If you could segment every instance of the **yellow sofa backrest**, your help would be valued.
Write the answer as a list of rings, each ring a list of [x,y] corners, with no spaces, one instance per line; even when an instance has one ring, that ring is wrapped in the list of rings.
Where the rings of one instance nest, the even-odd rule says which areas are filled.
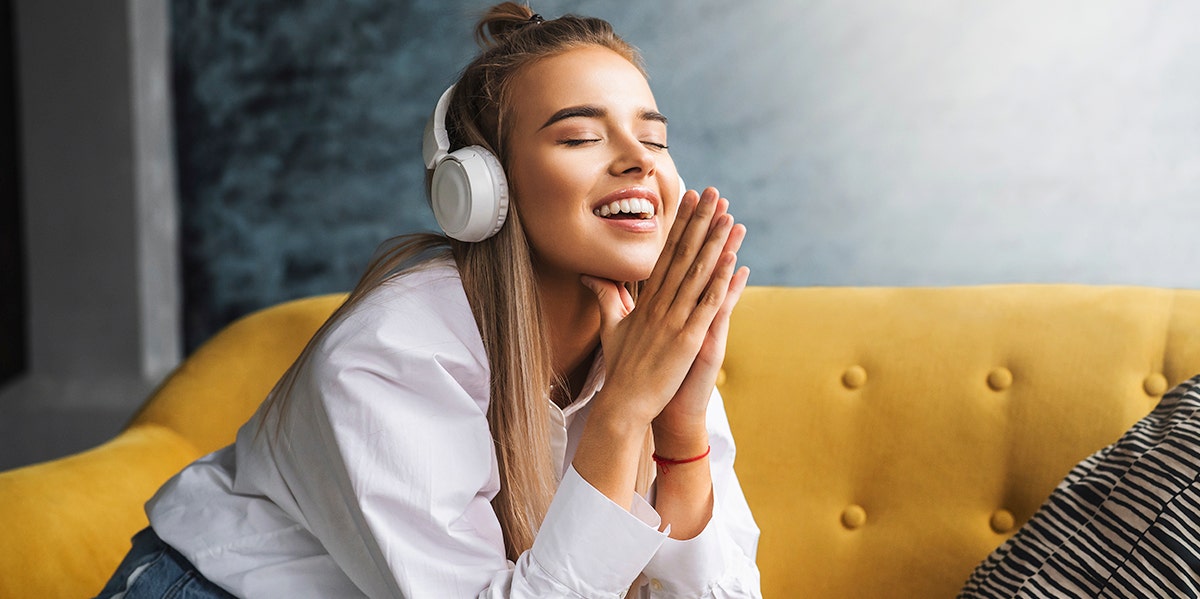
[[[837,288],[749,288],[735,313],[721,387],[739,447],[737,471],[762,532],[758,559],[765,597],[952,597],[975,565],[1026,520],[1076,461],[1115,439],[1171,386],[1200,371],[1200,291],[1103,287],[1014,285],[939,289]],[[0,473],[0,597],[85,597],[95,594],[128,548],[128,538],[146,523],[141,506],[165,479],[194,459],[228,443],[342,296],[332,295],[281,304],[235,322],[193,354],[165,381],[121,435],[98,448],[60,460]]]
[[[939,289],[831,288],[753,288],[742,299],[732,324],[722,389],[738,448],[738,474],[762,531],[759,560],[766,597],[953,597],[977,563],[1028,519],[1076,462],[1118,438],[1129,425],[1150,411],[1167,388],[1200,372],[1200,291],[1108,287],[1014,285]]]

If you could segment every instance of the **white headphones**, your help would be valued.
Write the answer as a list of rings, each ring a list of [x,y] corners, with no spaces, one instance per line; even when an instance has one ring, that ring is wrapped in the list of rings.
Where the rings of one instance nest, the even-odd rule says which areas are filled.
[[[499,231],[507,216],[509,195],[506,177],[498,158],[482,146],[468,146],[449,153],[450,143],[445,124],[448,103],[454,89],[453,84],[440,97],[424,131],[422,152],[426,168],[433,171],[430,193],[431,204],[438,224],[448,236],[461,241],[474,242],[485,240]]]
[[[440,97],[424,131],[422,153],[426,168],[433,171],[430,193],[431,204],[438,224],[449,237],[466,242],[480,242],[499,232],[507,216],[509,197],[507,179],[498,158],[482,146],[468,146],[449,153],[450,144],[445,122],[449,100],[455,87],[451,85]],[[687,190],[681,175],[678,182],[680,199]]]

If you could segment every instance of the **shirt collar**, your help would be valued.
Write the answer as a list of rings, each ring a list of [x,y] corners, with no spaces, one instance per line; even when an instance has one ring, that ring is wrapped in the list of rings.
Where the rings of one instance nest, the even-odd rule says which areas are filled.
[[[588,374],[580,391],[572,402],[562,410],[564,417],[572,415],[582,409],[602,389],[605,379],[605,366],[602,349],[598,347],[594,353],[595,355]]]

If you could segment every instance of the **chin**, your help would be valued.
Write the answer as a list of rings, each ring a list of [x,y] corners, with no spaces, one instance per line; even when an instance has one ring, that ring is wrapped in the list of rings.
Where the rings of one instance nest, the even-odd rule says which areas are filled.
[[[653,270],[654,263],[647,264],[611,264],[604,268],[597,268],[596,272],[590,273],[593,276],[621,282],[637,282],[648,279]]]

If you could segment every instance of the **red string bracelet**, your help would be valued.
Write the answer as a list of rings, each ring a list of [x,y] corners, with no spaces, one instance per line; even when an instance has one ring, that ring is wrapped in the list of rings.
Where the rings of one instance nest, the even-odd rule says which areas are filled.
[[[708,456],[712,449],[710,444],[703,453],[694,457],[683,459],[673,459],[662,457],[656,453],[652,454],[652,458],[657,465],[662,469],[663,473],[669,472],[669,465],[676,465],[685,464],[698,461]]]

